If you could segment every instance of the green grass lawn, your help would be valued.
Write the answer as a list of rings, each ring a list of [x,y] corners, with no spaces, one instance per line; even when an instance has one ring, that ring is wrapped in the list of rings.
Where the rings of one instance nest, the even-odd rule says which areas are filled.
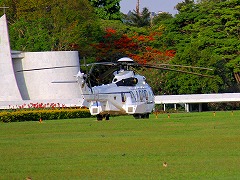
[[[45,121],[43,123],[31,122],[0,123],[0,180],[22,180],[30,176],[33,180],[76,179],[240,179],[240,111],[232,112],[217,112],[215,117],[212,112],[196,113],[171,114],[170,118],[165,114],[159,115],[157,119],[155,115],[151,115],[149,120],[136,120],[131,116],[110,117],[110,121],[97,122],[95,118]],[[168,166],[163,168],[163,162],[167,162]]]

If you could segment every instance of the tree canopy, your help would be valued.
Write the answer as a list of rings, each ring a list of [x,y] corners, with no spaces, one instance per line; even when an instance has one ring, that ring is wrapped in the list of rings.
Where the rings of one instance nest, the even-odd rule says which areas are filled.
[[[150,13],[148,9],[147,8],[143,8],[142,12],[141,13],[134,10],[135,11],[131,13],[127,20],[128,24],[134,26],[140,27],[149,26],[150,24]]]
[[[78,50],[82,56],[88,56],[94,51],[90,45],[103,35],[99,25],[99,20],[97,19],[93,9],[88,0],[74,0],[67,4],[66,1],[61,0],[57,1],[48,1],[44,0],[34,1],[18,0],[20,1],[10,0],[5,0],[6,5],[10,7],[7,15],[10,14],[8,17],[10,25],[10,35],[11,45],[13,49],[28,51],[38,51],[61,50]]]
[[[94,8],[95,13],[102,19],[109,20],[119,20],[121,19],[120,10],[120,0],[89,0],[89,1]]]
[[[175,15],[164,13],[159,14],[152,18],[148,9],[144,7],[142,13],[133,12],[127,21],[118,21],[121,17],[119,4],[120,0],[74,0],[69,3],[65,1],[61,0],[56,1],[36,0],[29,1],[25,0],[0,0],[0,6],[5,5],[9,7],[7,14],[11,44],[12,49],[27,51],[73,50],[79,51],[80,57],[86,57],[87,62],[100,61],[116,61],[118,57],[128,56],[141,63],[147,62],[156,64],[165,63],[213,68],[213,71],[205,70],[204,71],[195,69],[196,72],[202,73],[214,76],[214,78],[204,78],[192,75],[166,71],[155,70],[149,71],[138,69],[141,73],[145,75],[156,94],[216,93],[219,92],[239,92],[240,74],[240,0],[198,0],[197,2],[192,0],[185,0],[175,6],[179,13]]]
[[[164,85],[168,90],[168,94],[191,93],[229,92],[235,92],[239,91],[238,82],[239,84],[239,66],[240,40],[239,42],[240,34],[239,28],[240,20],[240,0],[233,0],[229,1],[202,1],[197,4],[193,3],[193,1],[188,1],[178,4],[179,13],[173,18],[165,22],[165,29],[161,41],[166,44],[166,46],[176,49],[177,53],[172,63],[181,64],[189,64],[197,66],[202,66],[214,68],[215,79],[198,79],[195,77],[184,74],[179,74],[178,77],[180,83],[178,84],[174,81],[170,81],[177,75],[173,73],[167,73],[166,79],[168,79]]]

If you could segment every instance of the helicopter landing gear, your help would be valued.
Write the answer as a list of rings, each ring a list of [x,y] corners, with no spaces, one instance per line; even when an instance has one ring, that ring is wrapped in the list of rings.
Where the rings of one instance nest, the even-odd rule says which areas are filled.
[[[143,114],[144,118],[143,116],[143,119],[149,119],[149,113]]]
[[[141,115],[139,114],[135,114],[133,115],[135,119],[140,119],[141,117]]]
[[[97,116],[97,121],[102,121],[103,119],[108,120],[109,120],[110,116],[110,114],[103,115],[99,114]]]
[[[102,115],[98,114],[97,115],[97,121],[102,121],[103,117]]]
[[[105,120],[109,120],[110,116],[110,114],[106,114],[105,116]]]
[[[149,119],[149,113],[144,113],[146,114],[135,114],[133,115],[135,119]]]

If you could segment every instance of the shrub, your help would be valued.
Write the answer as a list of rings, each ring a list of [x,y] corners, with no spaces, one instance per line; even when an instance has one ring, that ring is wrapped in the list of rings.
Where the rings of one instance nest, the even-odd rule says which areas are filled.
[[[39,121],[40,119],[45,120],[63,119],[76,118],[84,118],[91,117],[90,113],[88,109],[39,109],[35,110],[23,109],[25,110],[7,111],[1,111],[0,114],[0,122],[11,122],[30,121]]]

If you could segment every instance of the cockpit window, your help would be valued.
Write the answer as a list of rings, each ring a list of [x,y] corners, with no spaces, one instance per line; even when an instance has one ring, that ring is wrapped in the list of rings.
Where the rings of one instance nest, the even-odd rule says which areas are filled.
[[[136,78],[131,77],[131,78],[122,79],[122,80],[117,82],[117,84],[116,82],[117,86],[134,86],[138,83],[138,79]]]

